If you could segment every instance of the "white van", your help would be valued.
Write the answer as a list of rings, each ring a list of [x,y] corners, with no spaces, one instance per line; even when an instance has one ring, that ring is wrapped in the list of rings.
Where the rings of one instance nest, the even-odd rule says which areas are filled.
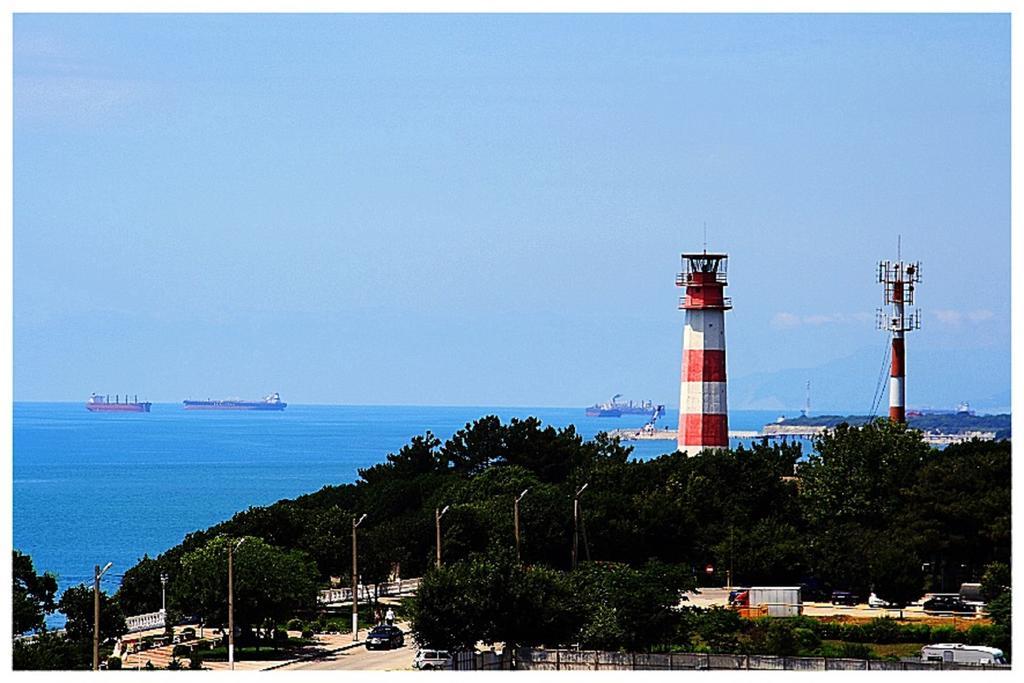
[[[1003,651],[993,647],[970,645],[959,643],[944,643],[924,646],[921,650],[921,657],[922,661],[968,664],[1006,664]]]

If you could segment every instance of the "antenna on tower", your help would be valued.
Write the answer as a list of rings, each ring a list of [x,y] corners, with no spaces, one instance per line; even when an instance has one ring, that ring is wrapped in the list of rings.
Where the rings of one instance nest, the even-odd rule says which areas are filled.
[[[802,417],[809,417],[810,409],[810,388],[811,384],[810,380],[807,380],[805,390],[805,406],[802,412]]]
[[[897,257],[897,261],[901,261],[901,234],[898,234],[898,242]]]
[[[704,239],[703,242],[704,247],[703,250],[706,255],[707,251],[707,227],[706,220],[703,224]]]

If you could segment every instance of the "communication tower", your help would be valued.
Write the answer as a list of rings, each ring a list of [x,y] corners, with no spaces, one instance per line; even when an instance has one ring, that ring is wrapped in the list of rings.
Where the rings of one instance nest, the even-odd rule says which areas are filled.
[[[680,297],[678,309],[686,311],[683,339],[679,422],[677,438],[678,450],[693,456],[706,448],[728,448],[728,431],[724,313],[732,308],[730,299],[724,296],[724,289],[727,284],[727,255],[722,253],[685,253],[681,254],[682,272],[676,277],[676,286],[685,287],[685,296]]]
[[[877,312],[877,328],[891,332],[892,336],[890,383],[889,418],[895,422],[906,423],[906,394],[905,333],[920,328],[920,310],[916,309],[908,313],[906,308],[914,304],[915,285],[921,281],[919,262],[881,261],[878,266],[878,282],[884,285],[884,302],[890,309],[880,308]]]

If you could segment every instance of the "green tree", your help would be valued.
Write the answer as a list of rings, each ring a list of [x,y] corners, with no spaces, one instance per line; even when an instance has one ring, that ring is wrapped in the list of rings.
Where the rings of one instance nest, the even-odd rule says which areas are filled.
[[[143,614],[160,610],[162,601],[162,587],[160,577],[162,573],[169,573],[169,562],[157,560],[145,555],[138,563],[125,572],[116,594],[118,602],[125,613],[129,615]]]
[[[809,540],[808,553],[812,571],[828,586],[864,590],[870,571],[867,551],[876,532],[886,529],[890,521],[905,511],[904,488],[912,482],[931,452],[918,431],[907,429],[905,425],[882,419],[861,427],[852,427],[844,423],[815,441],[816,451],[799,467],[800,487],[799,501]]]
[[[84,584],[80,584],[67,589],[62,596],[58,605],[59,609],[66,617],[65,631],[67,639],[73,642],[92,642],[94,630],[94,587]],[[118,602],[101,590],[100,595],[100,636],[101,642],[120,636],[126,632],[125,617]]]
[[[1009,442],[982,442],[976,440],[933,451],[916,475],[906,481],[901,512],[896,518],[898,524],[917,540],[916,545],[922,559],[929,563],[932,590],[954,590],[962,582],[975,580],[992,561],[1009,562],[1011,546],[1011,454]]]
[[[989,601],[994,600],[1010,589],[1011,583],[1011,573],[1010,566],[1004,562],[993,562],[986,566],[981,582],[981,594],[984,600]]]
[[[652,562],[639,569],[616,563],[593,562],[583,564],[571,576],[576,605],[581,621],[579,640],[583,647],[598,649],[618,649],[645,650],[654,644],[666,642],[676,628],[675,610],[683,592],[694,587],[693,579],[678,567]]]
[[[446,649],[457,649],[471,646],[478,641],[506,643],[510,647],[525,645],[555,645],[568,643],[574,631],[573,597],[565,574],[543,567],[525,567],[518,563],[510,550],[500,550],[487,554],[477,554],[466,560],[445,565],[428,573],[421,584],[411,610],[412,630],[419,642]]]
[[[262,630],[286,619],[297,611],[315,609],[317,593],[317,571],[314,563],[305,552],[282,550],[254,537],[245,537],[244,542],[233,551],[235,623],[240,629],[255,628]],[[222,625],[227,623],[227,545],[239,543],[239,539],[217,537],[182,558],[179,574],[173,585],[174,601],[184,612],[199,615],[206,623]]]
[[[907,605],[919,599],[923,592],[924,575],[921,566],[921,561],[905,541],[900,538],[898,534],[893,533],[878,537],[872,548],[869,562],[871,582],[878,597],[893,604],[901,610]]]
[[[58,632],[44,631],[31,640],[15,640],[12,649],[12,666],[14,670],[85,670],[91,668],[92,662],[91,644],[71,641]]]
[[[55,596],[57,589],[56,577],[51,573],[37,574],[30,556],[14,549],[12,572],[13,587],[12,589],[13,633],[18,634],[45,629],[45,615],[51,613],[56,609]]]

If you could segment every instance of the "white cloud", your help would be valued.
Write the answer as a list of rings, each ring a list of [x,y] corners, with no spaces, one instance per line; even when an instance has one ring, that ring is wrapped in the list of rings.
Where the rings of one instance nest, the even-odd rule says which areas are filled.
[[[975,323],[979,323],[993,319],[995,316],[994,312],[988,309],[977,309],[965,312],[952,309],[935,309],[934,314],[938,321],[942,324],[950,326],[959,326],[966,322]]]
[[[817,313],[802,316],[787,312],[779,312],[774,315],[771,321],[771,325],[776,328],[792,328],[802,326],[819,326],[837,324],[861,324],[873,320],[874,316],[870,314],[862,312],[850,314],[839,313],[825,314]]]
[[[795,327],[800,325],[800,317],[787,312],[779,312],[774,315],[771,321],[771,325],[776,328],[786,328]]]
[[[968,313],[967,316],[972,322],[979,322],[992,319],[994,317],[994,313],[990,310],[986,309],[977,309]]]
[[[951,309],[937,309],[933,312],[940,323],[948,325],[959,325],[962,319],[962,315],[959,311]]]
[[[14,111],[16,117],[48,117],[97,118],[125,110],[138,102],[146,89],[146,85],[135,81],[61,75],[47,76],[16,77],[14,83]]]

